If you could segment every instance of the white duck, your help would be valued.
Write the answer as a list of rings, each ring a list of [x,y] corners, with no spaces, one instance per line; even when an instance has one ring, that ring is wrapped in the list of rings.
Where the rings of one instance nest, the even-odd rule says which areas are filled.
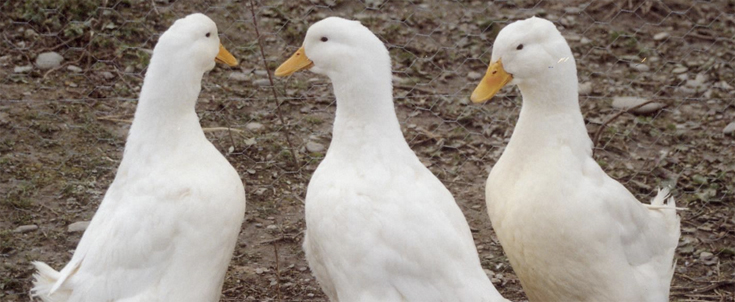
[[[530,301],[668,301],[670,283],[674,271],[673,256],[681,232],[673,198],[664,204],[668,190],[660,191],[649,206],[642,204],[624,187],[605,173],[592,157],[592,143],[587,133],[578,102],[576,65],[572,53],[564,38],[551,22],[536,17],[509,24],[499,33],[493,48],[491,64],[485,76],[470,98],[476,103],[490,99],[505,83],[517,84],[524,99],[520,116],[508,146],[492,170],[487,182],[486,197],[488,212],[494,229]]]
[[[314,24],[309,28],[302,47],[275,72],[283,77],[306,67],[331,79],[337,102],[332,141],[327,154],[314,173],[308,186],[305,209],[306,223],[304,250],[311,269],[330,301],[505,301],[491,283],[482,268],[468,224],[449,191],[419,160],[403,137],[393,104],[391,66],[389,54],[383,43],[368,29],[356,21],[330,17]]]
[[[237,172],[204,135],[195,109],[203,74],[215,67],[215,61],[236,65],[238,61],[220,44],[215,23],[203,14],[192,14],[175,22],[160,38],[154,50],[146,75],[122,160],[115,178],[77,247],[71,260],[59,273],[43,262],[33,262],[37,270],[32,295],[47,301],[117,301],[218,301],[225,275],[240,229],[245,209],[244,187]]]

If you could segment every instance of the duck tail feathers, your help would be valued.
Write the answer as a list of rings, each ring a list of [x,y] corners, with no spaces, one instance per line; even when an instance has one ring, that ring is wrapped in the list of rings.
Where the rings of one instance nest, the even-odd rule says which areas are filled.
[[[52,292],[52,288],[61,276],[60,272],[56,271],[45,263],[36,261],[32,263],[37,271],[33,276],[34,280],[33,283],[33,287],[30,292],[31,298],[38,298],[45,302],[64,302],[68,300],[71,293],[68,289],[61,288],[55,292]]]

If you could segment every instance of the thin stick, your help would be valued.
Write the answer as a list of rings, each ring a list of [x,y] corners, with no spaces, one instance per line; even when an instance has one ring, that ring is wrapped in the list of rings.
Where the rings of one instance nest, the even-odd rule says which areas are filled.
[[[267,65],[267,61],[259,30],[258,24],[254,8],[255,4],[253,0],[250,0],[250,9],[257,37],[256,37],[262,58],[263,64],[267,73],[271,88],[276,104],[276,110],[278,117],[285,129],[287,126],[284,120],[280,107],[280,105],[271,72]],[[293,158],[294,163],[298,168],[299,162],[295,150],[291,142],[289,133],[287,131],[283,131],[285,137]],[[280,291],[279,294],[280,297]]]
[[[278,248],[277,241],[274,241],[273,243],[275,258],[275,264],[276,268],[275,269],[277,280],[277,293],[278,301],[282,301],[281,288],[281,286],[279,262]]]
[[[202,128],[203,132],[208,133],[206,132],[226,131],[226,130],[237,133],[242,133],[245,131],[240,129],[228,127],[211,127],[207,128]],[[232,137],[230,137],[231,142],[233,145],[234,148],[234,141]]]
[[[203,132],[207,133],[211,132],[224,131],[229,131],[237,133],[241,133],[245,132],[244,130],[236,128],[226,127],[209,127],[207,128],[202,128]],[[121,119],[117,118],[114,116],[109,116],[105,117],[98,117],[95,119],[99,120],[115,122],[130,124],[132,124],[133,120],[131,119]],[[233,143],[232,141],[234,148],[234,140]]]
[[[598,144],[601,134],[608,124],[623,114],[627,113],[642,107],[653,102],[653,100],[649,100],[640,104],[620,111],[604,122],[596,132],[594,138],[593,142],[595,147],[599,145]],[[594,147],[593,149],[593,156],[594,154]]]

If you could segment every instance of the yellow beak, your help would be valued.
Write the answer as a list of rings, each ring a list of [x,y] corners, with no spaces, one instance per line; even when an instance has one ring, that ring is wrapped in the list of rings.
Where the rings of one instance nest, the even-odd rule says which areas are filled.
[[[226,49],[222,44],[220,44],[219,51],[215,59],[215,62],[220,63],[226,64],[230,66],[237,66],[238,62],[236,58],[228,51]]]
[[[287,60],[278,67],[275,72],[275,76],[287,76],[292,74],[298,71],[303,69],[307,69],[311,68],[315,64],[306,56],[305,51],[303,45]]]
[[[486,74],[471,95],[471,101],[475,103],[480,103],[491,99],[499,90],[513,79],[512,75],[508,74],[504,69],[500,58],[497,62],[490,64],[486,73]]]

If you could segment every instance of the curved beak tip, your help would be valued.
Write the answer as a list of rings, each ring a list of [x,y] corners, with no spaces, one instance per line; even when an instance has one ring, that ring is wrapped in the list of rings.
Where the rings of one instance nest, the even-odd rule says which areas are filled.
[[[225,64],[232,67],[237,66],[239,63],[237,59],[221,44],[220,45],[219,52],[215,58],[215,62]]]
[[[281,77],[290,75],[300,70],[309,69],[315,64],[306,56],[305,51],[303,45],[287,60],[278,67],[275,72],[275,75]]]

